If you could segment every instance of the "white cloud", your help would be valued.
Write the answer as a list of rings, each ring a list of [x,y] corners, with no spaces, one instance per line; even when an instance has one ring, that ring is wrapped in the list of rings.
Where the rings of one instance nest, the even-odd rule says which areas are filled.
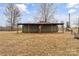
[[[76,5],[75,8],[79,8],[79,5]]]
[[[71,9],[67,12],[69,13],[73,13],[76,12],[76,9]]]
[[[21,12],[25,12],[29,14],[30,13],[26,5],[24,4],[16,4],[16,5],[19,9]]]
[[[68,13],[73,13],[77,11],[77,8],[79,8],[79,3],[68,3],[67,6],[68,9]]]
[[[67,6],[67,8],[71,8],[76,6],[78,3],[68,3]]]

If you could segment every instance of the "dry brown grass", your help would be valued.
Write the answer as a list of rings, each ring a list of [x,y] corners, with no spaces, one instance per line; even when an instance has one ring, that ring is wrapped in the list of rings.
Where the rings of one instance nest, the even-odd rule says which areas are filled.
[[[50,55],[79,55],[79,40],[75,39],[73,39],[73,35],[72,35],[69,33],[68,32],[64,33],[38,33],[40,34],[36,33],[27,33],[25,34],[21,33],[17,34],[16,32],[0,32],[0,55],[31,55],[29,56],[33,55],[33,56],[37,55],[41,56],[39,55],[47,55],[45,56]]]

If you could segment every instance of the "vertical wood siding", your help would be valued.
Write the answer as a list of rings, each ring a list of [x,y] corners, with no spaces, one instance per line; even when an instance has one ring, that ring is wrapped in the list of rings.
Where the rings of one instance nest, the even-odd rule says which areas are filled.
[[[43,25],[35,25],[35,24],[34,25],[29,25],[29,27],[28,27],[28,25],[24,25],[22,26],[22,31],[23,33],[31,32],[31,33],[34,32],[34,33],[37,33],[40,32],[39,26],[41,26],[41,32],[58,32],[58,25],[47,25],[47,24],[43,24]],[[28,28],[30,28],[28,29]]]

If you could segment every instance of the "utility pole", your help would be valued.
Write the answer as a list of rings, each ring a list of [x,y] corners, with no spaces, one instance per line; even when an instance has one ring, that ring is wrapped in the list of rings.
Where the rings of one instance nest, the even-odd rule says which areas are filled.
[[[79,32],[79,16],[78,18],[78,34]]]
[[[70,21],[71,17],[70,19],[70,12],[69,15],[69,28],[71,28],[70,23],[71,25]]]

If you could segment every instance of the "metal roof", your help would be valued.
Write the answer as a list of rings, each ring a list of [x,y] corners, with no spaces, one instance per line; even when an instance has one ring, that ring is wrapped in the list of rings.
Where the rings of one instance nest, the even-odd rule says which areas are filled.
[[[55,25],[64,25],[64,23],[18,23],[18,25],[40,25],[44,24]]]

